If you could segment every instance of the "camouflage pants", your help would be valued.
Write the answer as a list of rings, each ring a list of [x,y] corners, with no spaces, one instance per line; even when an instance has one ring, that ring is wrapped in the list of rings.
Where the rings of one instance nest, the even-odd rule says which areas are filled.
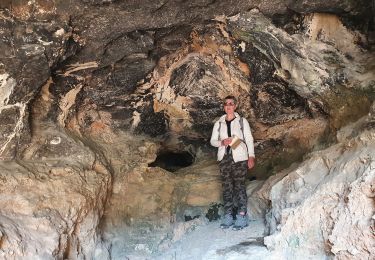
[[[232,214],[234,206],[237,206],[239,212],[247,212],[247,198],[245,182],[246,178],[247,170],[247,161],[234,162],[231,154],[228,155],[226,154],[219,164],[222,182],[223,194],[224,208],[225,214]]]

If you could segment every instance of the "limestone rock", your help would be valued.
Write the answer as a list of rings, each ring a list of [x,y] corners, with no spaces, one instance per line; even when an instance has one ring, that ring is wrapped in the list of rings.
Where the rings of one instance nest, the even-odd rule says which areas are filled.
[[[1,162],[0,177],[2,184],[0,188],[1,195],[0,200],[0,230],[1,236],[0,257],[6,259],[46,259],[65,258],[74,259],[93,258],[97,255],[103,256],[102,260],[109,257],[108,252],[104,246],[97,230],[104,208],[107,199],[110,182],[109,173],[103,168],[98,165],[91,169],[80,167],[76,165],[69,165],[63,161],[53,160],[38,161]]]
[[[258,195],[259,189],[264,186],[264,181],[256,181],[256,180],[251,182],[247,185],[246,192],[247,190],[248,201],[247,206],[249,218],[251,221],[264,219],[265,214],[269,207],[268,202],[269,201],[262,198]]]
[[[10,159],[15,157],[19,151],[16,145],[18,143],[17,139],[20,138],[22,146],[29,141],[29,137],[31,130],[28,123],[31,116],[28,109],[32,100],[36,97],[43,85],[47,82],[50,77],[50,69],[70,56],[74,52],[70,49],[75,43],[72,29],[66,20],[54,19],[47,21],[31,21],[26,24],[8,10],[1,11],[2,18],[0,23],[1,31],[1,36],[4,40],[0,44],[1,48],[0,55],[1,59],[0,76],[0,116],[1,124],[4,125],[3,134],[0,138],[0,154],[3,159]],[[26,16],[28,10],[22,10]],[[12,11],[17,12],[17,7]]]
[[[4,258],[90,258],[125,257],[140,254],[145,257],[176,240],[200,223],[207,213],[216,218],[220,212],[220,185],[214,150],[208,143],[214,119],[222,114],[221,99],[228,94],[238,95],[241,103],[238,111],[249,120],[256,140],[257,167],[251,174],[262,179],[302,159],[305,154],[326,145],[337,129],[367,113],[373,96],[374,68],[371,53],[358,45],[370,47],[364,36],[365,30],[349,28],[338,16],[353,15],[369,27],[370,1],[293,1],[285,0],[263,1],[110,1],[101,0],[11,1],[0,2],[0,131],[0,157],[7,160],[17,158],[18,162],[4,162],[0,201],[0,248]],[[190,153],[193,165],[172,173],[153,165],[159,154],[168,153]],[[268,195],[272,180],[262,188],[249,186],[250,204],[254,206],[252,216],[259,217],[264,211],[264,199],[275,200],[278,183]],[[346,255],[336,231],[347,222],[341,220],[329,239],[337,245],[332,247],[333,253]],[[276,231],[282,208],[275,203],[270,228]],[[286,32],[274,22],[277,17],[287,20],[292,28]],[[311,190],[300,181],[296,184],[301,190],[296,196],[307,197]],[[359,128],[341,136],[340,140],[350,138],[363,130]],[[289,17],[291,10],[301,12],[295,22]],[[54,197],[56,192],[67,194],[65,199]],[[363,129],[371,129],[374,120],[369,120]],[[338,40],[336,31],[345,37],[345,43]],[[327,11],[333,14],[328,16],[318,13]],[[286,195],[285,200],[299,200]],[[103,232],[103,242],[96,231]],[[14,209],[11,203],[21,206]]]
[[[205,142],[211,129],[213,118],[221,114],[220,98],[230,92],[240,95],[242,102],[242,114],[253,122],[254,131],[260,129],[258,137],[265,141],[259,144],[259,153],[263,161],[273,153],[289,145],[282,143],[283,135],[274,140],[264,136],[263,127],[292,121],[301,128],[305,122],[297,119],[308,119],[313,110],[315,117],[320,117],[317,107],[327,111],[326,104],[320,105],[315,94],[306,104],[307,87],[301,77],[296,74],[288,75],[288,66],[297,67],[287,61],[299,61],[298,67],[307,81],[322,82],[314,75],[309,75],[307,70],[316,71],[312,66],[322,64],[305,46],[304,42],[294,37],[287,37],[262,16],[253,14],[257,21],[248,20],[260,27],[268,26],[270,35],[257,36],[257,32],[244,26],[241,21],[233,22],[226,28],[226,19],[216,15],[221,14],[229,15],[255,7],[269,15],[287,13],[288,8],[299,10],[303,7],[310,12],[332,7],[330,3],[314,3],[282,1],[250,2],[232,2],[183,4],[150,2],[145,5],[115,1],[76,1],[67,2],[61,1],[51,3],[36,1],[26,4],[21,1],[14,4],[3,13],[3,33],[7,39],[4,50],[6,58],[12,53],[11,41],[17,50],[17,65],[14,61],[4,63],[3,83],[9,91],[13,83],[22,81],[25,87],[13,91],[9,98],[17,100],[22,96],[30,98],[19,103],[10,102],[2,114],[6,135],[2,141],[2,147],[10,150],[3,154],[8,158],[21,155],[25,143],[30,141],[28,135],[32,132],[27,123],[34,116],[28,114],[30,103],[47,81],[51,81],[52,108],[48,111],[48,119],[65,127],[80,113],[82,121],[81,130],[91,126],[96,117],[106,115],[112,128],[130,130],[137,134],[146,134],[152,137],[163,135],[184,139],[185,144],[197,146],[194,142]],[[337,12],[344,10],[356,15],[366,12],[366,4],[345,3],[334,3]],[[16,71],[25,61],[24,48],[35,47],[33,62],[27,62],[27,70],[20,74]],[[242,39],[230,28],[237,25],[255,37],[251,41],[237,42]],[[272,33],[285,45],[266,49],[262,47],[262,37],[272,42]],[[311,145],[290,149],[291,158],[299,157],[311,149]],[[268,168],[280,162],[271,161],[260,165],[258,177],[266,173]],[[297,50],[296,57],[306,55],[313,61],[303,62],[297,59],[286,45],[290,45]],[[254,67],[253,56],[266,67],[267,73]],[[258,74],[263,74],[263,86],[251,85]],[[191,21],[197,22],[211,18],[216,20],[204,25],[189,25]],[[39,75],[30,82],[25,82],[26,74]],[[28,35],[27,43],[20,36],[23,31]],[[358,81],[363,85],[372,81],[370,76],[366,81]],[[11,27],[17,28],[17,34],[10,34]],[[21,146],[14,146],[19,134]],[[270,80],[275,72],[279,80]],[[359,102],[367,102],[360,94]],[[11,4],[6,2],[1,7],[6,8]],[[317,71],[326,74],[320,67]],[[43,21],[53,20],[52,24]],[[21,24],[27,22],[26,28]],[[270,148],[280,144],[276,149]],[[69,62],[61,63],[69,58]]]
[[[347,84],[352,88],[368,87],[370,79],[363,82],[358,81],[351,77],[361,70],[366,70],[359,61],[365,59],[356,43],[356,33],[345,27],[337,16],[333,15],[331,16],[323,14],[313,14],[305,18],[305,27],[308,28],[305,33],[308,38],[302,37],[296,34],[290,35],[273,25],[271,20],[265,17],[255,9],[245,14],[229,18],[229,29],[234,35],[238,39],[242,40],[247,48],[252,45],[265,56],[265,60],[269,60],[273,67],[274,75],[288,82],[290,87],[301,96],[307,98],[312,98],[315,93],[323,93],[331,90],[329,88]],[[342,66],[339,70],[334,64],[339,61]],[[319,40],[317,37],[318,32],[323,32],[319,36]],[[337,34],[342,36],[339,41]],[[241,52],[246,51],[244,47]]]
[[[272,208],[269,212],[267,220],[270,227],[271,236],[265,239],[266,245],[273,250],[282,251],[294,257],[309,256],[319,257],[332,254],[341,259],[349,258],[354,259],[373,258],[375,236],[370,228],[374,225],[373,215],[374,211],[374,194],[372,188],[375,182],[375,173],[373,169],[375,146],[373,129],[366,130],[347,140],[322,151],[314,153],[311,158],[285,176],[271,188],[270,197]]]
[[[158,252],[179,239],[186,233],[208,220],[209,211],[213,204],[218,205],[221,200],[221,186],[218,176],[218,168],[215,161],[203,162],[172,173],[157,167],[137,168],[132,171],[122,175],[118,174],[114,183],[113,194],[104,215],[103,236],[111,250],[111,255],[116,258],[130,257],[134,253],[147,255]],[[213,219],[218,219],[220,212],[219,206],[211,214]]]

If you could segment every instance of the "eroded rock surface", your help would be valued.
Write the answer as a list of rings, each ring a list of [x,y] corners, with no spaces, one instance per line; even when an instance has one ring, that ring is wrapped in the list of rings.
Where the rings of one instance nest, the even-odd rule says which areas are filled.
[[[323,257],[327,255],[335,256],[339,259],[365,259],[374,257],[375,237],[373,228],[374,224],[374,198],[375,172],[374,167],[375,137],[373,129],[365,130],[372,117],[359,122],[346,137],[342,142],[327,149],[312,154],[311,157],[272,186],[269,196],[272,206],[266,217],[272,235],[266,238],[265,243],[268,247],[287,256],[300,257]]]
[[[220,213],[220,183],[213,149],[208,142],[214,120],[222,114],[221,99],[229,94],[236,94],[241,102],[239,112],[249,120],[256,140],[257,168],[251,173],[254,178],[263,179],[286,168],[312,150],[321,148],[336,140],[336,130],[366,114],[374,97],[374,60],[371,54],[371,7],[368,1],[189,1],[104,1],[98,0],[36,1],[1,1],[0,6],[0,121],[0,155],[3,160],[18,160],[2,163],[0,211],[0,253],[7,258],[27,257],[58,258],[123,258],[140,254],[145,256],[168,247],[197,225],[203,224],[202,218],[216,219]],[[268,180],[265,186],[250,187],[253,219],[262,217],[270,198],[267,191],[274,189]],[[156,163],[158,154],[189,154],[192,165],[172,172],[158,167],[169,162]],[[343,242],[337,238],[337,229],[332,234],[332,253],[347,255],[339,249]],[[19,212],[14,210],[12,204],[20,204]],[[63,198],[58,197],[58,193],[69,194]],[[276,217],[281,208],[276,207],[274,213]],[[47,235],[39,238],[39,230]],[[36,243],[25,244],[32,238]]]
[[[84,161],[77,162],[73,164],[66,160],[53,159],[38,161],[1,162],[0,169],[1,192],[0,205],[0,223],[1,243],[0,258],[5,259],[81,259],[98,257],[102,259],[109,257],[107,249],[102,242],[101,233],[97,228],[102,217],[107,200],[111,182],[110,174],[103,166],[94,161],[93,153],[85,158],[91,161],[92,165],[83,165]]]

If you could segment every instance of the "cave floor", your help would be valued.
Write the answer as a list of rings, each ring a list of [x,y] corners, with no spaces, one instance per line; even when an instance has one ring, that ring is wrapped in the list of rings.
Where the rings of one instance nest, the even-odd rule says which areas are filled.
[[[245,260],[266,259],[281,259],[271,254],[263,244],[263,239],[265,228],[263,220],[258,220],[256,221],[251,221],[248,227],[239,231],[234,231],[231,229],[223,230],[219,228],[220,223],[219,221],[211,222],[206,225],[197,226],[196,229],[187,234],[180,240],[175,243],[168,249],[159,255],[151,257],[151,259],[165,260],[206,259],[219,260],[223,259],[228,260],[232,259],[235,260],[247,259]]]

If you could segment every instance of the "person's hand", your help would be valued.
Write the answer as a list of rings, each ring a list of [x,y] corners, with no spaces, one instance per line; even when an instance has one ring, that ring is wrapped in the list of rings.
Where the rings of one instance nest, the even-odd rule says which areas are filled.
[[[233,138],[227,138],[223,140],[222,139],[222,144],[223,146],[227,146],[231,143],[232,139]]]
[[[255,166],[255,158],[253,157],[249,157],[248,162],[248,168],[251,169]]]

